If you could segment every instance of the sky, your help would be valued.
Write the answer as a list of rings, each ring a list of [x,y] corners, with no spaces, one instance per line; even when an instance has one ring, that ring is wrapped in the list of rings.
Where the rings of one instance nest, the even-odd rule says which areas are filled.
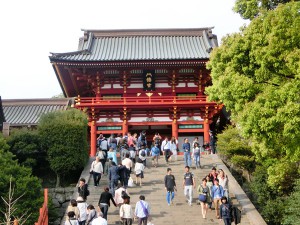
[[[150,0],[50,0],[15,0],[13,1],[2,1],[0,11],[0,24],[1,28],[0,39],[0,96],[4,99],[50,98],[63,92],[62,91],[49,59],[50,52],[59,53],[77,50],[79,38],[83,36],[83,29],[128,29],[151,28],[188,28],[215,27],[212,32],[217,35],[220,44],[222,37],[233,32],[238,32],[240,27],[248,22],[232,11],[235,0]]]

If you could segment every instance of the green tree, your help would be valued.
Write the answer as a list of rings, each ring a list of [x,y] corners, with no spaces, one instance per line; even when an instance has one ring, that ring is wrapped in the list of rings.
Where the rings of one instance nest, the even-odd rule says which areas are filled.
[[[23,215],[24,211],[28,210],[28,215],[31,214],[26,223],[27,224],[33,224],[38,218],[39,213],[39,209],[43,203],[43,197],[41,184],[40,180],[36,177],[32,176],[30,169],[23,166],[20,166],[14,158],[13,154],[8,151],[9,147],[6,142],[4,138],[0,136],[0,192],[0,196],[7,200],[8,194],[9,196],[10,178],[14,189],[14,196],[23,196],[17,202],[15,206],[16,209],[14,213],[14,217],[19,217]],[[0,201],[0,211],[5,213],[5,205]],[[5,216],[0,216],[2,218]]]
[[[300,225],[300,212],[299,208],[300,196],[300,180],[297,180],[294,190],[294,191],[289,197],[286,202],[285,207],[283,219],[283,225]]]
[[[258,17],[259,12],[263,10],[271,10],[276,8],[280,3],[284,3],[293,2],[293,0],[238,0],[235,2],[234,11],[238,13],[245,19],[254,19],[257,15]],[[296,1],[298,0],[294,0]]]
[[[57,177],[56,187],[60,186],[60,180],[63,175],[67,175],[74,171],[84,167],[88,159],[87,142],[87,116],[81,111],[75,109],[71,109],[66,111],[59,111],[48,113],[42,116],[39,123],[38,128],[42,141],[42,145],[46,150],[51,169],[56,173]]]
[[[21,165],[32,168],[34,174],[37,174],[41,167],[44,167],[46,163],[46,153],[41,146],[41,140],[39,135],[37,131],[21,130],[17,130],[11,134],[8,139],[7,142],[10,147],[9,149],[16,157]]]
[[[250,175],[255,169],[255,160],[253,152],[251,151],[251,147],[248,139],[246,139],[240,135],[240,131],[236,127],[232,126],[228,126],[221,134],[218,134],[218,142],[217,140],[218,151],[223,157],[224,155],[224,160],[231,163],[235,166],[243,170],[243,174],[246,170],[246,176],[248,181],[250,181]]]
[[[223,39],[222,45],[213,51],[208,67],[211,71],[213,85],[207,89],[210,99],[224,103],[231,112],[233,120],[238,125],[243,136],[251,140],[257,160],[264,160],[268,158],[278,158],[268,169],[268,180],[272,180],[275,176],[282,181],[288,174],[280,173],[280,178],[271,171],[282,164],[294,164],[300,160],[300,97],[299,93],[300,85],[300,35],[299,31],[300,25],[300,2],[280,5],[274,10],[262,14],[253,20],[249,26],[244,28],[241,32],[230,35]],[[298,177],[296,172],[294,179]]]

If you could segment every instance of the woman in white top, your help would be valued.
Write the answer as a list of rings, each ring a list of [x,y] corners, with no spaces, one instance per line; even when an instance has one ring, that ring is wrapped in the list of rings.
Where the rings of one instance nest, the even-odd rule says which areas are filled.
[[[77,206],[80,212],[80,216],[78,220],[79,224],[80,225],[85,225],[85,223],[87,219],[87,206],[88,206],[87,204],[82,197],[79,196],[77,199]],[[67,223],[66,225],[68,225]]]
[[[220,168],[218,177],[219,181],[219,186],[220,184],[223,188],[224,192],[224,196],[227,197],[227,200],[229,196],[229,192],[228,183],[229,181],[227,175],[225,175],[224,171],[221,169]]]
[[[123,223],[123,225],[132,225],[134,214],[133,215],[133,210],[130,204],[130,198],[128,197],[126,198],[124,198],[124,203],[125,204],[121,205],[120,210],[120,217]]]
[[[135,166],[136,181],[136,185],[138,183],[138,179],[139,177],[140,185],[141,187],[142,185],[142,180],[144,177],[144,172],[143,172],[145,167],[141,159],[139,158],[136,163]]]
[[[100,157],[97,156],[95,160],[96,161],[93,161],[91,165],[90,172],[91,173],[93,174],[94,184],[95,187],[98,186],[101,178],[101,174],[103,173],[103,167],[101,162],[100,161]]]
[[[169,159],[171,162],[172,160],[172,156],[174,156],[174,161],[177,161],[177,149],[178,143],[177,139],[173,136],[171,139],[170,144],[170,149],[172,154],[171,155]]]
[[[120,184],[119,183],[118,188],[115,192],[114,198],[115,202],[118,206],[120,206],[124,203],[124,199],[122,195],[123,192],[123,194],[126,193],[124,194],[129,195],[128,191]]]

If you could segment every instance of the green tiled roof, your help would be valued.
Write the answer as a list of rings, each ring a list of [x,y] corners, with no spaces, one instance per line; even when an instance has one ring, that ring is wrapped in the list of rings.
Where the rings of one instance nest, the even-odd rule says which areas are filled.
[[[42,114],[54,111],[61,110],[66,110],[69,105],[70,107],[70,99],[30,99],[8,100],[2,100],[3,111],[5,116],[6,122],[10,123],[10,126],[20,126],[33,125],[37,125],[40,117]]]
[[[89,61],[93,62],[102,61],[118,61],[141,60],[175,60],[198,59],[208,59],[210,51],[217,46],[217,37],[211,33],[211,28],[201,28],[197,29],[173,29],[139,30],[86,30],[83,38],[80,39],[78,51],[65,53],[54,53],[49,57],[53,61]]]

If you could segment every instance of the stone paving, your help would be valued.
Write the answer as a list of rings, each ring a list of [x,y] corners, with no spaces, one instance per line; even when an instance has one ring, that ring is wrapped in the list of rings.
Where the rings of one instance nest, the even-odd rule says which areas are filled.
[[[182,184],[184,171],[184,164],[182,156],[179,156],[177,162],[171,162],[169,166],[166,165],[162,156],[159,161],[160,165],[156,168],[151,166],[151,160],[148,158],[147,167],[144,172],[146,177],[143,180],[143,186],[129,187],[128,191],[131,197],[131,204],[134,210],[135,204],[138,200],[139,195],[143,194],[146,198],[146,201],[150,203],[151,211],[151,222],[155,225],[171,224],[176,225],[188,224],[191,225],[197,224],[212,225],[224,224],[222,220],[216,219],[215,212],[214,210],[208,212],[207,219],[202,219],[201,206],[196,204],[197,196],[196,190],[202,178],[211,171],[212,166],[218,166],[219,159],[211,155],[202,155],[201,162],[202,169],[191,169],[195,176],[196,184],[196,188],[193,195],[194,197],[192,206],[189,206],[185,201]],[[165,197],[166,195],[163,182],[167,167],[172,168],[173,174],[175,177],[178,190],[175,195],[174,204],[168,207]],[[92,177],[89,181],[90,196],[88,198],[87,203],[96,206],[98,202],[100,194],[103,190],[103,186],[107,186],[107,177],[105,176],[101,179],[99,187],[94,187]],[[118,208],[112,205],[109,210],[108,215],[108,224],[120,224]],[[257,224],[249,221],[247,216],[243,213],[242,217],[242,221],[241,225]],[[241,208],[239,204],[232,193],[231,194],[233,204]]]

